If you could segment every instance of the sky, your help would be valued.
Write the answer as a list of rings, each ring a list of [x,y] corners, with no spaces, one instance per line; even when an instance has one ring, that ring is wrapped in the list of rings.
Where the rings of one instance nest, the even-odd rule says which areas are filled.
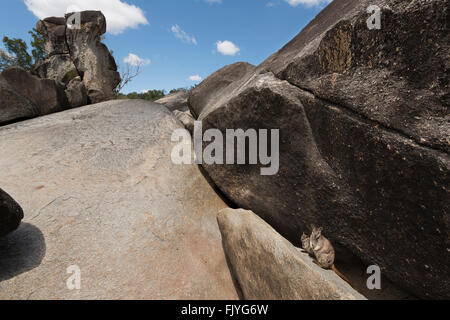
[[[34,27],[39,19],[51,16],[62,16],[67,12],[82,10],[101,10],[106,16],[108,29],[104,43],[113,51],[117,63],[122,70],[125,63],[142,65],[140,75],[124,88],[124,92],[142,92],[153,89],[164,90],[193,86],[226,65],[241,61],[257,65],[281,48],[301,31],[331,0],[1,0],[0,5],[0,37],[7,36],[11,38],[21,38],[29,42],[28,31]]]

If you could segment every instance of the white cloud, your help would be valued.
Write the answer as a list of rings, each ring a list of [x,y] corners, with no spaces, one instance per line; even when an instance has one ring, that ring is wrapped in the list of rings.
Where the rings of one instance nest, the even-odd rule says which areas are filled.
[[[229,41],[225,40],[227,41],[219,41],[216,43],[218,52],[224,55],[227,55],[234,56],[240,52],[240,48],[236,46],[233,42]]]
[[[130,53],[124,60],[125,63],[130,65],[133,66],[145,66],[150,64],[151,63],[150,59],[143,59],[136,55],[137,54]]]
[[[204,79],[201,76],[197,75],[193,75],[188,78],[189,81],[198,82],[202,81]]]
[[[171,30],[175,37],[179,39],[185,43],[198,45],[197,44],[197,41],[195,37],[191,36],[190,36],[177,25],[173,25],[175,26],[172,26]]]
[[[294,7],[295,7],[301,4],[306,6],[308,7],[317,6],[323,4],[327,4],[333,1],[331,0],[285,0],[288,4]]]
[[[98,10],[102,11],[106,18],[108,31],[113,34],[119,34],[128,28],[136,28],[140,25],[146,25],[149,23],[142,9],[134,5],[132,5],[120,0],[25,0],[24,2],[29,10],[40,19],[53,16],[62,16],[66,13],[75,11],[92,10]]]
[[[218,3],[222,3],[222,0],[204,0],[205,2],[211,4]]]

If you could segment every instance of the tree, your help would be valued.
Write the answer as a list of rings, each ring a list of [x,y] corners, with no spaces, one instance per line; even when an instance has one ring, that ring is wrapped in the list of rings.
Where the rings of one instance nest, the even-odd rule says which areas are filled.
[[[135,64],[126,63],[124,68],[122,72],[120,72],[121,80],[117,87],[116,87],[114,91],[116,95],[120,94],[124,87],[127,85],[135,78],[140,74],[141,70],[142,64],[138,64],[134,65]]]
[[[33,70],[39,61],[45,60],[46,55],[44,48],[44,38],[38,33],[36,29],[32,29],[29,33],[31,35],[32,39],[30,44],[32,49],[30,54],[28,50],[28,46],[26,42],[19,38],[14,38],[10,39],[6,35],[3,39],[3,44],[6,50],[0,49],[0,72],[9,67],[17,66],[29,71]]]

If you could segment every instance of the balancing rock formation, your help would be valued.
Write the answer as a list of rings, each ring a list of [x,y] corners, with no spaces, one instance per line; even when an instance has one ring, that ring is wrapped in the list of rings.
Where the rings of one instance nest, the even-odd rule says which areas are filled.
[[[66,26],[72,14],[67,14],[65,18],[50,17],[37,22],[37,29],[44,39],[44,45],[48,58],[37,65],[33,74],[17,67],[7,69],[0,74],[0,125],[6,124],[58,112],[68,109],[113,99],[113,91],[121,81],[114,59],[105,45],[100,41],[102,36],[106,31],[106,19],[100,11],[85,11],[79,13],[80,21],[80,28]]]
[[[280,129],[280,171],[275,176],[260,176],[260,166],[226,165],[204,165],[205,170],[220,190],[239,207],[252,210],[293,243],[299,244],[299,236],[311,224],[324,226],[331,241],[347,248],[368,265],[379,265],[384,275],[399,286],[421,298],[450,298],[449,257],[450,248],[448,187],[450,183],[449,74],[450,59],[449,4],[445,0],[417,1],[377,1],[382,19],[381,29],[368,29],[367,21],[371,14],[366,10],[374,2],[369,0],[335,0],[325,9],[292,41],[257,67],[242,63],[238,63],[219,70],[194,89],[189,98],[190,113],[203,123],[203,130],[218,129],[225,133],[225,129]]]
[[[35,71],[41,78],[49,78],[62,82],[73,90],[75,86],[84,98],[86,90],[88,103],[97,103],[113,99],[113,91],[120,82],[120,78],[115,61],[107,47],[101,41],[101,37],[106,31],[106,19],[100,11],[84,11],[79,13],[80,17],[80,29],[75,25],[68,28],[68,24],[75,13],[70,13],[63,17],[53,17],[42,20],[37,23],[37,30],[44,38],[46,51],[48,58],[39,65]],[[73,99],[72,107],[79,106],[81,100]],[[80,85],[78,78],[82,80]],[[75,80],[76,84],[70,83]]]

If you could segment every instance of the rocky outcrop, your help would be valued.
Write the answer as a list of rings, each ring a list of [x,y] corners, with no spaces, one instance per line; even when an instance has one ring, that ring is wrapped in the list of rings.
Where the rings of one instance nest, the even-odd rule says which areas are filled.
[[[448,89],[449,42],[445,19],[448,15],[448,4],[444,1],[381,1],[383,24],[381,30],[368,30],[367,25],[369,1],[335,0],[291,42],[253,71],[241,71],[241,77],[230,78],[230,69],[242,67],[232,65],[218,71],[192,91],[189,101],[191,112],[203,123],[203,129],[217,128],[225,133],[226,129],[280,129],[280,170],[275,176],[260,176],[260,166],[240,165],[204,165],[205,170],[223,193],[239,207],[250,209],[262,217],[293,243],[299,244],[299,235],[312,223],[323,226],[331,240],[347,248],[368,265],[379,264],[384,275],[401,287],[422,298],[449,298],[450,284],[447,275],[450,271],[447,259],[450,242],[448,219],[449,151],[448,106],[444,91]]]
[[[78,71],[82,76],[84,85],[86,86],[88,93],[88,98],[90,103],[96,103],[112,99],[114,89],[120,82],[120,78],[115,61],[107,47],[101,41],[101,37],[106,31],[106,20],[103,14],[99,11],[85,11],[81,13],[81,29],[71,28],[66,28],[66,35],[67,43],[71,56]],[[71,15],[73,14],[66,14],[66,21]]]
[[[5,236],[14,231],[18,228],[20,224],[22,219],[24,218],[24,214],[22,209],[18,203],[5,192],[0,188],[0,238]]]
[[[218,223],[222,234],[223,244],[232,272],[238,283],[243,295],[246,300],[366,300],[363,296],[350,287],[345,281],[340,278],[332,271],[323,269],[316,265],[308,254],[295,247],[280,235],[271,227],[259,217],[252,212],[243,210],[223,209],[218,215]]]
[[[87,91],[89,103],[96,103],[112,99],[113,97],[113,91],[120,82],[120,76],[117,70],[117,66],[107,47],[101,41],[101,37],[106,31],[106,20],[103,14],[99,11],[84,11],[80,13],[80,22],[81,28],[71,27],[67,27],[68,20],[74,13],[67,14],[64,18],[49,18],[39,21],[37,25],[37,30],[44,37],[46,53],[48,54],[49,58],[38,66],[35,71],[41,78],[48,78],[61,81],[67,84],[75,77],[80,76]]]
[[[71,110],[0,128],[0,180],[3,187],[14,195],[27,213],[23,226],[15,233],[0,240],[0,299],[213,299],[225,300],[238,298],[226,261],[216,220],[217,212],[227,206],[213,190],[195,165],[173,165],[171,159],[173,131],[183,127],[164,106],[141,100],[116,100]],[[67,268],[77,265],[81,272],[81,290],[68,290],[67,281],[75,273],[67,274]]]
[[[67,23],[72,14],[68,14],[65,19],[53,17],[42,20],[37,23],[37,29],[44,39],[44,45],[48,58],[44,61],[40,62],[33,71],[33,75],[19,68],[11,68],[3,72],[0,76],[0,89],[3,94],[0,97],[0,124],[7,123],[49,114],[69,108],[73,108],[113,99],[113,91],[120,82],[120,77],[114,59],[105,45],[101,43],[101,37],[106,31],[106,19],[100,11],[85,11],[80,13],[81,29],[67,27]]]
[[[183,111],[188,109],[188,103],[189,91],[185,90],[181,90],[168,95],[156,101],[155,102],[163,105],[171,111],[173,111],[178,110]]]
[[[367,26],[368,17],[367,8],[375,3],[370,1],[342,0],[333,2],[324,10],[294,39],[282,49],[262,64],[260,68],[274,73],[279,77],[304,90],[312,93],[317,97],[334,103],[363,118],[377,123],[386,129],[394,131],[413,140],[420,145],[448,152],[450,151],[450,130],[448,124],[448,95],[450,59],[450,37],[448,21],[449,11],[448,1],[442,0],[424,1],[377,1],[381,11],[381,30],[370,30]]]
[[[25,113],[16,115],[15,117],[7,116],[11,121],[13,120],[45,115],[61,111],[68,107],[67,99],[64,93],[64,88],[59,82],[49,79],[41,79],[20,68],[15,67],[4,70],[0,75],[0,83],[5,83],[18,95],[22,98],[15,96],[16,106],[18,102],[25,107],[20,108]],[[0,105],[9,112],[13,111],[18,109],[8,104],[8,100],[4,96],[0,96]]]

